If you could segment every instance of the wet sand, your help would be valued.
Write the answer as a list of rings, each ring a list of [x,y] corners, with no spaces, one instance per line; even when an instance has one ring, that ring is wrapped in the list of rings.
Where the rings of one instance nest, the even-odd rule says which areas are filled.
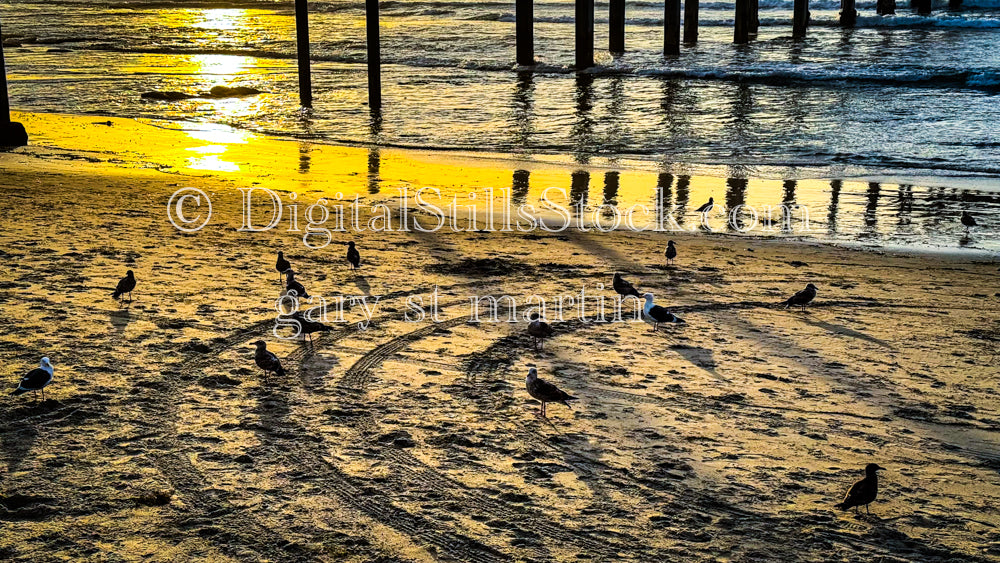
[[[0,400],[0,558],[15,560],[429,561],[706,560],[899,561],[1000,560],[1000,405],[996,394],[1000,332],[999,264],[979,256],[860,251],[815,243],[672,233],[681,254],[674,268],[664,264],[665,233],[408,232],[338,234],[327,248],[312,251],[284,227],[262,233],[240,233],[240,189],[262,184],[313,200],[332,191],[366,192],[368,169],[339,171],[324,151],[309,167],[331,166],[331,174],[310,174],[308,182],[272,168],[192,169],[190,158],[213,154],[187,150],[172,131],[153,149],[113,148],[134,134],[122,120],[105,127],[120,137],[95,153],[95,132],[79,123],[105,119],[33,116],[40,146],[0,156],[2,204],[0,374],[10,387],[44,355],[52,358],[56,375],[43,403],[24,396]],[[381,297],[366,331],[360,304],[312,344],[277,340],[272,333],[277,285],[275,250],[283,249],[307,289],[330,300],[340,295]],[[541,352],[533,351],[524,323],[468,323],[470,295],[552,296],[577,293],[586,285],[589,322],[567,314]],[[653,333],[645,323],[591,322],[616,270],[688,321],[684,328]],[[167,200],[180,186],[196,186],[212,196],[215,221],[196,234],[179,233],[166,218]],[[448,155],[406,162],[402,152],[397,170],[419,171],[426,185],[448,188],[482,181],[490,166],[456,165]],[[886,467],[871,516],[833,509],[869,461]],[[528,366],[579,399],[572,410],[551,403],[547,422],[523,388]],[[265,385],[253,363],[252,341],[264,338],[289,371],[286,379]],[[430,298],[439,287],[440,321],[405,322],[408,297]],[[139,282],[131,306],[120,310],[109,294],[126,269],[133,269]],[[818,300],[805,311],[782,309],[779,303],[810,281],[819,287]],[[212,145],[265,161],[281,146],[217,141]],[[351,273],[343,257],[347,240],[358,241],[364,267]],[[86,151],[65,150],[74,126]],[[332,148],[353,160],[367,150]],[[369,194],[365,202],[392,201],[387,194]]]

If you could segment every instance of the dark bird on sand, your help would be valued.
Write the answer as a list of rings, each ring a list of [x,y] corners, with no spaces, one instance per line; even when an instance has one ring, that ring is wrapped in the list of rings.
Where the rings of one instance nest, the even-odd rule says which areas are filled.
[[[710,197],[708,202],[699,207],[696,211],[698,213],[707,213],[713,209],[714,205],[714,198]]]
[[[37,397],[37,392],[41,390],[43,402],[45,399],[44,388],[51,383],[53,376],[53,368],[48,357],[43,357],[40,362],[40,366],[30,371],[22,377],[17,388],[10,395],[15,396],[29,392],[33,392]]]
[[[572,408],[568,401],[574,400],[578,399],[569,395],[552,384],[544,381],[538,378],[536,368],[530,368],[529,372],[526,378],[526,388],[528,392],[532,397],[541,402],[541,416],[546,418],[546,404],[549,402],[558,402]]]
[[[118,299],[120,302],[124,301],[124,295],[128,293],[128,301],[132,302],[131,293],[136,286],[136,280],[132,270],[128,270],[125,277],[120,280],[117,285],[115,291],[111,294],[114,299]]]
[[[684,320],[669,312],[666,308],[653,304],[654,297],[652,293],[647,293],[643,296],[645,300],[643,308],[643,320],[653,326],[653,332],[657,330],[659,324],[685,324]]]
[[[867,511],[870,515],[869,504],[876,499],[878,491],[878,478],[877,471],[886,469],[874,463],[868,463],[865,469],[865,477],[852,485],[842,502],[835,505],[835,507],[844,510],[854,507],[856,512],[858,511],[857,506],[865,505]]]
[[[616,272],[613,277],[612,284],[615,292],[624,297],[632,295],[638,298],[641,296],[637,289],[629,282],[625,280]]]
[[[279,272],[279,282],[280,284],[281,275],[291,269],[291,265],[284,257],[282,251],[278,251],[277,256],[277,260],[275,265],[275,269]]]
[[[308,336],[310,342],[312,342],[312,334],[318,332],[329,332],[333,330],[331,327],[320,322],[310,320],[297,311],[291,317],[298,322],[300,327],[300,333],[304,339]]]
[[[542,349],[544,339],[551,337],[554,333],[553,328],[547,323],[541,320],[536,312],[531,314],[531,321],[528,326],[527,332],[533,338],[533,342],[536,349]]]
[[[352,241],[348,243],[347,259],[351,266],[351,269],[355,269],[359,268],[360,264],[360,256],[359,252],[356,248],[355,242]]]
[[[806,288],[797,292],[784,303],[786,309],[793,305],[804,307],[810,303],[816,296],[817,292],[816,286],[809,282],[806,287]]]
[[[266,343],[263,341],[255,341],[256,349],[254,360],[257,366],[263,370],[263,376],[266,380],[268,372],[273,372],[277,377],[285,377],[285,371],[276,355],[266,349]]]
[[[295,280],[295,272],[289,269],[286,273],[287,278],[286,285],[286,292],[296,291],[296,298],[308,298],[310,297],[302,284]]]
[[[675,259],[677,256],[677,250],[674,241],[670,240],[667,245],[665,256],[670,264],[673,264]]]
[[[967,211],[963,211],[961,218],[961,223],[965,226],[967,231],[972,227],[977,226],[977,222],[973,216]]]

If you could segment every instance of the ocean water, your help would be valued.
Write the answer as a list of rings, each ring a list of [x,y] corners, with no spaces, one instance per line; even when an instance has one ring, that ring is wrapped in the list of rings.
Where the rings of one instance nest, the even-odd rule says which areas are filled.
[[[384,104],[380,119],[373,121],[367,106],[363,2],[311,1],[314,108],[306,112],[298,105],[293,1],[254,0],[224,2],[0,0],[12,104],[16,109],[138,117],[226,124],[259,132],[328,142],[508,153],[522,157],[556,157],[585,166],[630,163],[676,173],[708,167],[724,169],[723,177],[788,179],[825,178],[897,180],[893,187],[917,185],[917,195],[948,187],[955,192],[935,205],[950,230],[961,208],[977,213],[989,234],[1000,224],[1000,0],[966,0],[962,12],[948,12],[940,2],[932,16],[919,16],[899,1],[896,16],[875,16],[873,1],[860,0],[858,28],[843,31],[837,24],[839,1],[811,1],[812,24],[804,41],[791,40],[791,0],[760,0],[760,34],[747,46],[732,45],[733,2],[701,2],[699,42],[671,58],[662,57],[662,3],[642,0],[627,2],[626,54],[613,58],[607,51],[607,2],[596,2],[596,67],[587,73],[573,73],[574,28],[572,0],[543,0],[535,3],[535,52],[539,64],[531,74],[514,65],[514,3],[470,0],[386,0],[381,3]],[[221,84],[256,87],[266,94],[242,99],[159,102],[139,99],[142,92],[174,90],[197,93]],[[970,246],[1000,249],[995,236],[985,233]],[[938,244],[955,245],[951,230]]]

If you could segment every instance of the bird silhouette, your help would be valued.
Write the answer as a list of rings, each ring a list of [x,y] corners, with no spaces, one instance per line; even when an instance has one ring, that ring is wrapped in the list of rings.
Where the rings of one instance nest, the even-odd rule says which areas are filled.
[[[310,320],[303,316],[300,312],[296,311],[292,316],[292,318],[299,322],[300,332],[304,339],[308,336],[310,342],[312,342],[312,334],[319,332],[329,332],[333,330],[331,327],[320,322]]]
[[[977,222],[975,218],[967,211],[962,211],[961,222],[965,227],[966,233],[972,227],[977,226]]]
[[[572,409],[568,401],[577,400],[577,398],[571,396],[558,388],[554,385],[538,378],[536,368],[530,368],[526,380],[526,388],[530,396],[541,402],[541,416],[546,418],[546,404],[549,402],[558,402],[563,404]]]
[[[878,491],[878,478],[877,471],[886,469],[874,463],[869,463],[865,468],[865,477],[853,484],[845,496],[843,502],[836,504],[835,507],[844,510],[854,507],[856,512],[858,511],[857,507],[863,505],[866,507],[866,512],[870,514],[869,504],[876,499]]]
[[[128,270],[125,277],[122,278],[118,283],[115,291],[110,295],[115,299],[119,300],[119,305],[121,305],[124,300],[124,294],[128,293],[128,301],[130,304],[132,300],[131,293],[136,286],[136,280],[132,270]]]
[[[256,350],[254,359],[257,366],[263,370],[263,379],[267,381],[267,373],[272,372],[278,377],[284,377],[286,373],[279,360],[275,354],[266,349],[266,343],[263,341],[255,341]]]
[[[703,213],[701,214],[707,213],[713,209],[714,205],[714,198],[710,197],[708,202],[696,209],[696,213]]]
[[[33,392],[36,397],[38,391],[42,391],[42,400],[45,400],[44,388],[52,382],[53,376],[53,367],[48,357],[43,357],[40,362],[40,367],[31,370],[21,378],[19,385],[11,394],[11,396],[17,396],[29,392]]]
[[[291,265],[284,257],[282,251],[278,251],[277,256],[277,260],[275,265],[275,269],[279,272],[279,284],[281,279],[282,274],[291,269]]]
[[[658,328],[658,324],[685,324],[684,320],[669,312],[666,308],[653,304],[654,295],[651,293],[644,294],[645,303],[643,307],[643,317],[644,321],[652,325],[654,333]]]
[[[623,297],[634,296],[640,299],[641,296],[637,289],[629,282],[625,280],[616,272],[613,277],[612,284],[614,291]]]
[[[669,264],[673,264],[675,259],[677,256],[677,250],[674,241],[670,240],[667,245],[665,252],[665,256],[667,259]]]
[[[817,292],[816,286],[809,282],[806,287],[806,288],[797,292],[787,300],[784,303],[786,309],[793,305],[804,307],[810,303],[816,296]]]
[[[349,247],[347,251],[347,259],[351,266],[351,269],[355,269],[359,268],[360,262],[360,254],[356,247],[355,242],[352,241],[348,243]]]
[[[534,345],[536,349],[542,349],[544,339],[551,337],[554,333],[554,331],[550,325],[540,319],[538,313],[532,313],[530,322],[527,329],[528,334],[532,336]]]
[[[302,284],[295,279],[295,273],[292,269],[285,272],[287,277],[286,286],[286,291],[290,292],[295,290],[297,298],[308,298],[310,297]]]

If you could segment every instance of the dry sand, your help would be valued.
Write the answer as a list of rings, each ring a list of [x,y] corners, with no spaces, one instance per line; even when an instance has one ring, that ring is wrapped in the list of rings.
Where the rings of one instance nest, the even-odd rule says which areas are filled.
[[[273,164],[252,170],[203,170],[188,165],[207,153],[188,135],[115,120],[108,127],[96,118],[20,115],[39,145],[1,156],[0,376],[9,388],[44,355],[56,366],[44,403],[25,396],[0,400],[0,560],[299,561],[915,561],[1000,560],[1000,403],[997,398],[1000,305],[996,263],[943,256],[865,252],[812,243],[675,234],[681,255],[675,268],[663,266],[663,233],[339,233],[328,248],[312,251],[286,230],[241,234],[238,188],[264,184],[315,199],[331,191],[366,192],[366,150],[302,145],[256,138],[240,145],[214,144]],[[687,319],[687,327],[653,334],[643,323],[561,322],[542,352],[533,351],[523,322],[468,324],[470,294],[555,295],[580,291],[606,296],[615,270]],[[281,247],[314,294],[382,296],[369,329],[359,331],[360,305],[313,344],[277,340],[271,333],[279,287],[272,262]],[[451,158],[388,151],[401,182],[451,188],[472,181]],[[180,234],[166,219],[170,193],[189,184],[211,193],[217,221],[195,234]],[[870,517],[832,508],[869,461],[886,467]],[[545,421],[523,387],[528,366],[580,399],[572,410],[553,404]],[[264,338],[289,371],[286,379],[268,385],[259,380],[250,342]],[[442,322],[403,322],[407,295],[427,298],[439,286]],[[131,307],[120,310],[108,295],[127,268],[135,271],[139,284]],[[819,298],[806,311],[784,310],[777,304],[809,281],[819,286]],[[356,274],[346,268],[343,242],[357,240],[365,266]],[[282,173],[304,150],[324,173]],[[473,177],[509,178],[509,168],[480,160]],[[337,154],[360,170],[351,171],[331,164]]]

